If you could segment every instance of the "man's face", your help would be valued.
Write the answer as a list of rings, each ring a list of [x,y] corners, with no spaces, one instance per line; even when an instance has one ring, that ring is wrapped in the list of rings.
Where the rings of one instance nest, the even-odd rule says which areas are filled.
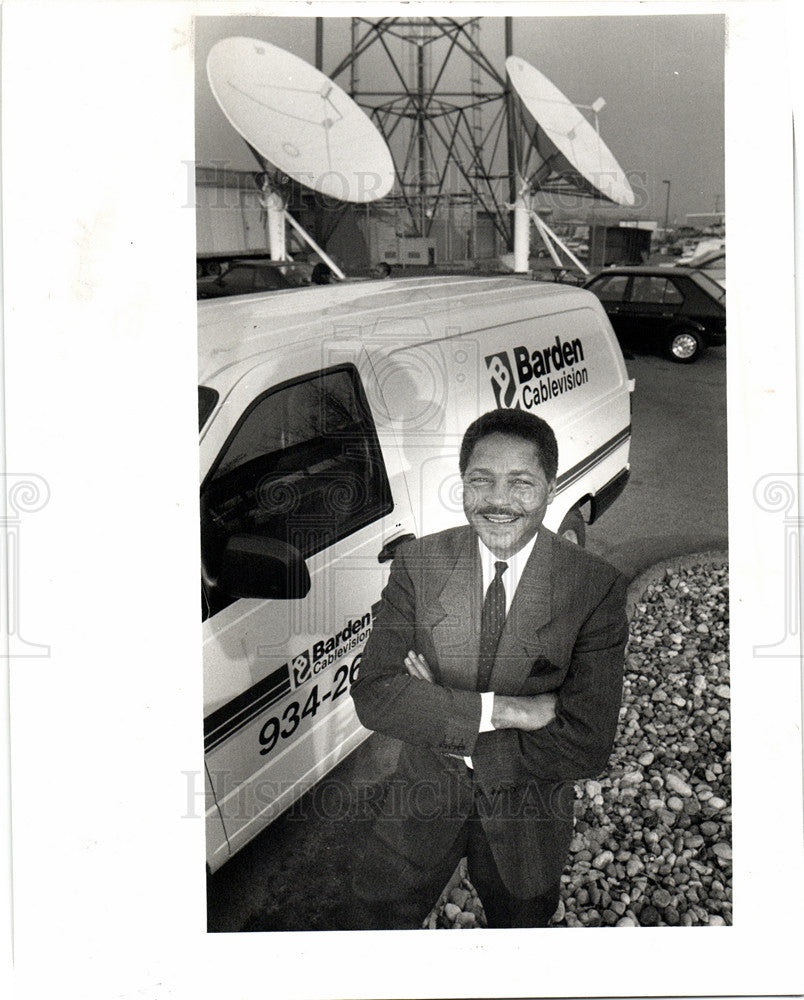
[[[555,481],[546,479],[536,447],[522,438],[501,433],[495,433],[481,439],[471,452],[463,478],[464,494],[463,499],[464,511],[469,523],[489,549],[500,559],[507,559],[522,548],[535,534],[542,523],[547,507],[555,495]]]

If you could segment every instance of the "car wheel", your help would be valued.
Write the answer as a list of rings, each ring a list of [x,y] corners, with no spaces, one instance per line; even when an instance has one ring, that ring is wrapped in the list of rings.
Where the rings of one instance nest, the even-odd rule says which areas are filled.
[[[686,364],[696,361],[703,353],[706,346],[700,334],[694,329],[690,327],[679,327],[672,331],[667,343],[667,356],[674,362]]]
[[[565,516],[556,534],[577,545],[584,548],[586,534],[585,530],[586,526],[582,513],[578,507],[573,507]]]

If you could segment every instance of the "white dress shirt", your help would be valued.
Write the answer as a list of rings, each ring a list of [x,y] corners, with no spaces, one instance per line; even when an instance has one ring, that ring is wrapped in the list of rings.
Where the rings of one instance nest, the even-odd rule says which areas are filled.
[[[502,577],[505,593],[505,610],[508,614],[523,571],[535,544],[538,532],[525,546],[506,560],[507,568]],[[496,573],[495,563],[501,560],[478,538],[482,575],[482,592],[484,597]],[[495,728],[491,721],[494,697],[494,692],[481,692],[481,715],[479,733],[490,731]],[[468,767],[473,767],[471,757],[466,756],[464,760]]]

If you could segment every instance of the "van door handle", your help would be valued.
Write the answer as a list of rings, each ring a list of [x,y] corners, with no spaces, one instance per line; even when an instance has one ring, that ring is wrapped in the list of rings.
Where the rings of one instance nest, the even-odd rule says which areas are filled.
[[[391,560],[398,545],[416,539],[416,534],[408,533],[395,537],[386,543],[378,555],[378,562],[383,563]]]

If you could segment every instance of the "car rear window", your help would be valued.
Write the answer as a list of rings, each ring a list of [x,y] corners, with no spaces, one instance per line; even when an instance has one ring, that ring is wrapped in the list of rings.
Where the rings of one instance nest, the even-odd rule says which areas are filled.
[[[276,268],[266,267],[262,268],[254,268],[254,286],[255,290],[276,290],[288,287],[289,283],[282,273]]]
[[[291,286],[298,287],[309,284],[307,272],[303,269],[292,266],[286,266],[279,269],[282,275]]]
[[[726,295],[725,288],[706,274],[700,271],[695,271],[690,274],[691,279],[709,295],[725,306],[725,299]]]

